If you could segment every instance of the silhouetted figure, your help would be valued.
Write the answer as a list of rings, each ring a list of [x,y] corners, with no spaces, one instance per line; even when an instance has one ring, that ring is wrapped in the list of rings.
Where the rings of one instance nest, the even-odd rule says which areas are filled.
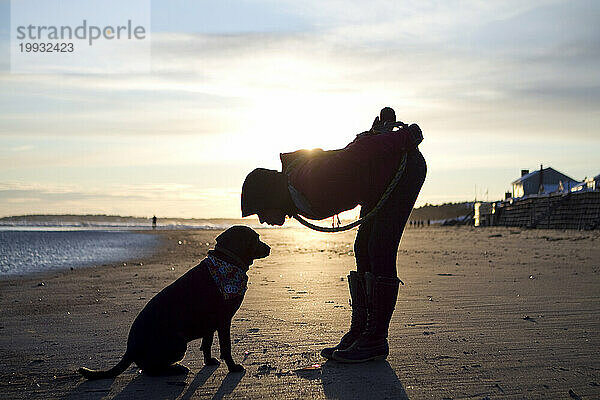
[[[157,221],[157,217],[154,215],[152,218],[152,229],[156,229]]]
[[[389,352],[387,338],[389,323],[396,304],[399,284],[396,269],[396,261],[399,242],[426,176],[426,163],[417,146],[423,139],[421,129],[415,124],[402,126],[395,131],[396,116],[393,109],[386,107],[377,116],[370,130],[360,134],[343,149],[327,151],[319,150],[303,150],[281,154],[282,172],[260,168],[253,170],[244,180],[241,199],[242,217],[257,214],[260,221],[272,225],[284,225],[286,216],[301,215],[310,219],[322,220],[361,204],[361,218],[373,210],[396,174],[403,155],[407,156],[404,172],[386,201],[373,217],[360,225],[354,244],[357,271],[350,271],[348,281],[352,304],[352,321],[350,329],[337,346],[323,349],[321,354],[326,358],[344,362],[360,362],[387,357]]]

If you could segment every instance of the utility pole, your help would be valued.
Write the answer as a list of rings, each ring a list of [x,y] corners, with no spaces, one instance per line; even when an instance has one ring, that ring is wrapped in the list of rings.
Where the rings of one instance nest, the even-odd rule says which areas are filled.
[[[538,190],[538,194],[542,194],[544,192],[543,177],[543,166],[544,165],[540,164],[539,183]]]

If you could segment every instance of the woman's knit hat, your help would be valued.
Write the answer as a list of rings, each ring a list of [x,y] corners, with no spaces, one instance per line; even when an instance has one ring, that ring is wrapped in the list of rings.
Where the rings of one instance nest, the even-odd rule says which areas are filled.
[[[281,172],[262,168],[257,168],[248,174],[242,186],[241,201],[242,218],[268,209],[279,209],[285,212],[288,208],[289,197],[288,180],[287,176]]]

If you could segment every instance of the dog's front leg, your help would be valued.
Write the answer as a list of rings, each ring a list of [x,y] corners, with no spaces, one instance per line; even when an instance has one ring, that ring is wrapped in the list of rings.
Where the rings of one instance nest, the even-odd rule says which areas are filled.
[[[201,348],[203,352],[205,365],[220,365],[219,361],[211,356],[211,349],[213,341],[214,331],[212,331],[205,335],[202,339],[202,343]]]
[[[230,328],[231,320],[225,322],[222,326],[218,328],[218,332],[220,349],[220,358],[224,360],[228,366],[229,372],[240,372],[244,371],[244,367],[240,364],[236,364],[233,359],[231,353],[231,347]]]

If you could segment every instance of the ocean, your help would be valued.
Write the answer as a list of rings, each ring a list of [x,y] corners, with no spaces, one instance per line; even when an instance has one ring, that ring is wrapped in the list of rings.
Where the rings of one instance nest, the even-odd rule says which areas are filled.
[[[154,248],[159,244],[160,239],[157,235],[120,231],[80,230],[0,230],[0,276],[13,275],[21,275],[52,270],[84,267],[107,263],[122,261],[151,254]]]
[[[78,230],[147,230],[152,229],[152,222],[150,218],[130,217],[98,215],[29,215],[27,216],[20,216],[0,218],[0,230]],[[235,224],[241,224],[248,225],[254,228],[261,226],[257,219],[200,219],[158,218],[156,229],[162,230],[185,229],[225,229]]]
[[[57,216],[36,215],[32,216],[9,217],[0,218],[0,276],[22,275],[60,269],[79,268],[129,260],[150,255],[159,244],[160,236],[144,233],[143,230],[152,230],[151,220],[144,218],[109,216],[85,216],[67,215]],[[250,220],[202,219],[158,219],[156,230],[194,229],[209,230],[218,230],[225,229],[237,223],[241,223],[255,227],[260,226],[257,221]]]

